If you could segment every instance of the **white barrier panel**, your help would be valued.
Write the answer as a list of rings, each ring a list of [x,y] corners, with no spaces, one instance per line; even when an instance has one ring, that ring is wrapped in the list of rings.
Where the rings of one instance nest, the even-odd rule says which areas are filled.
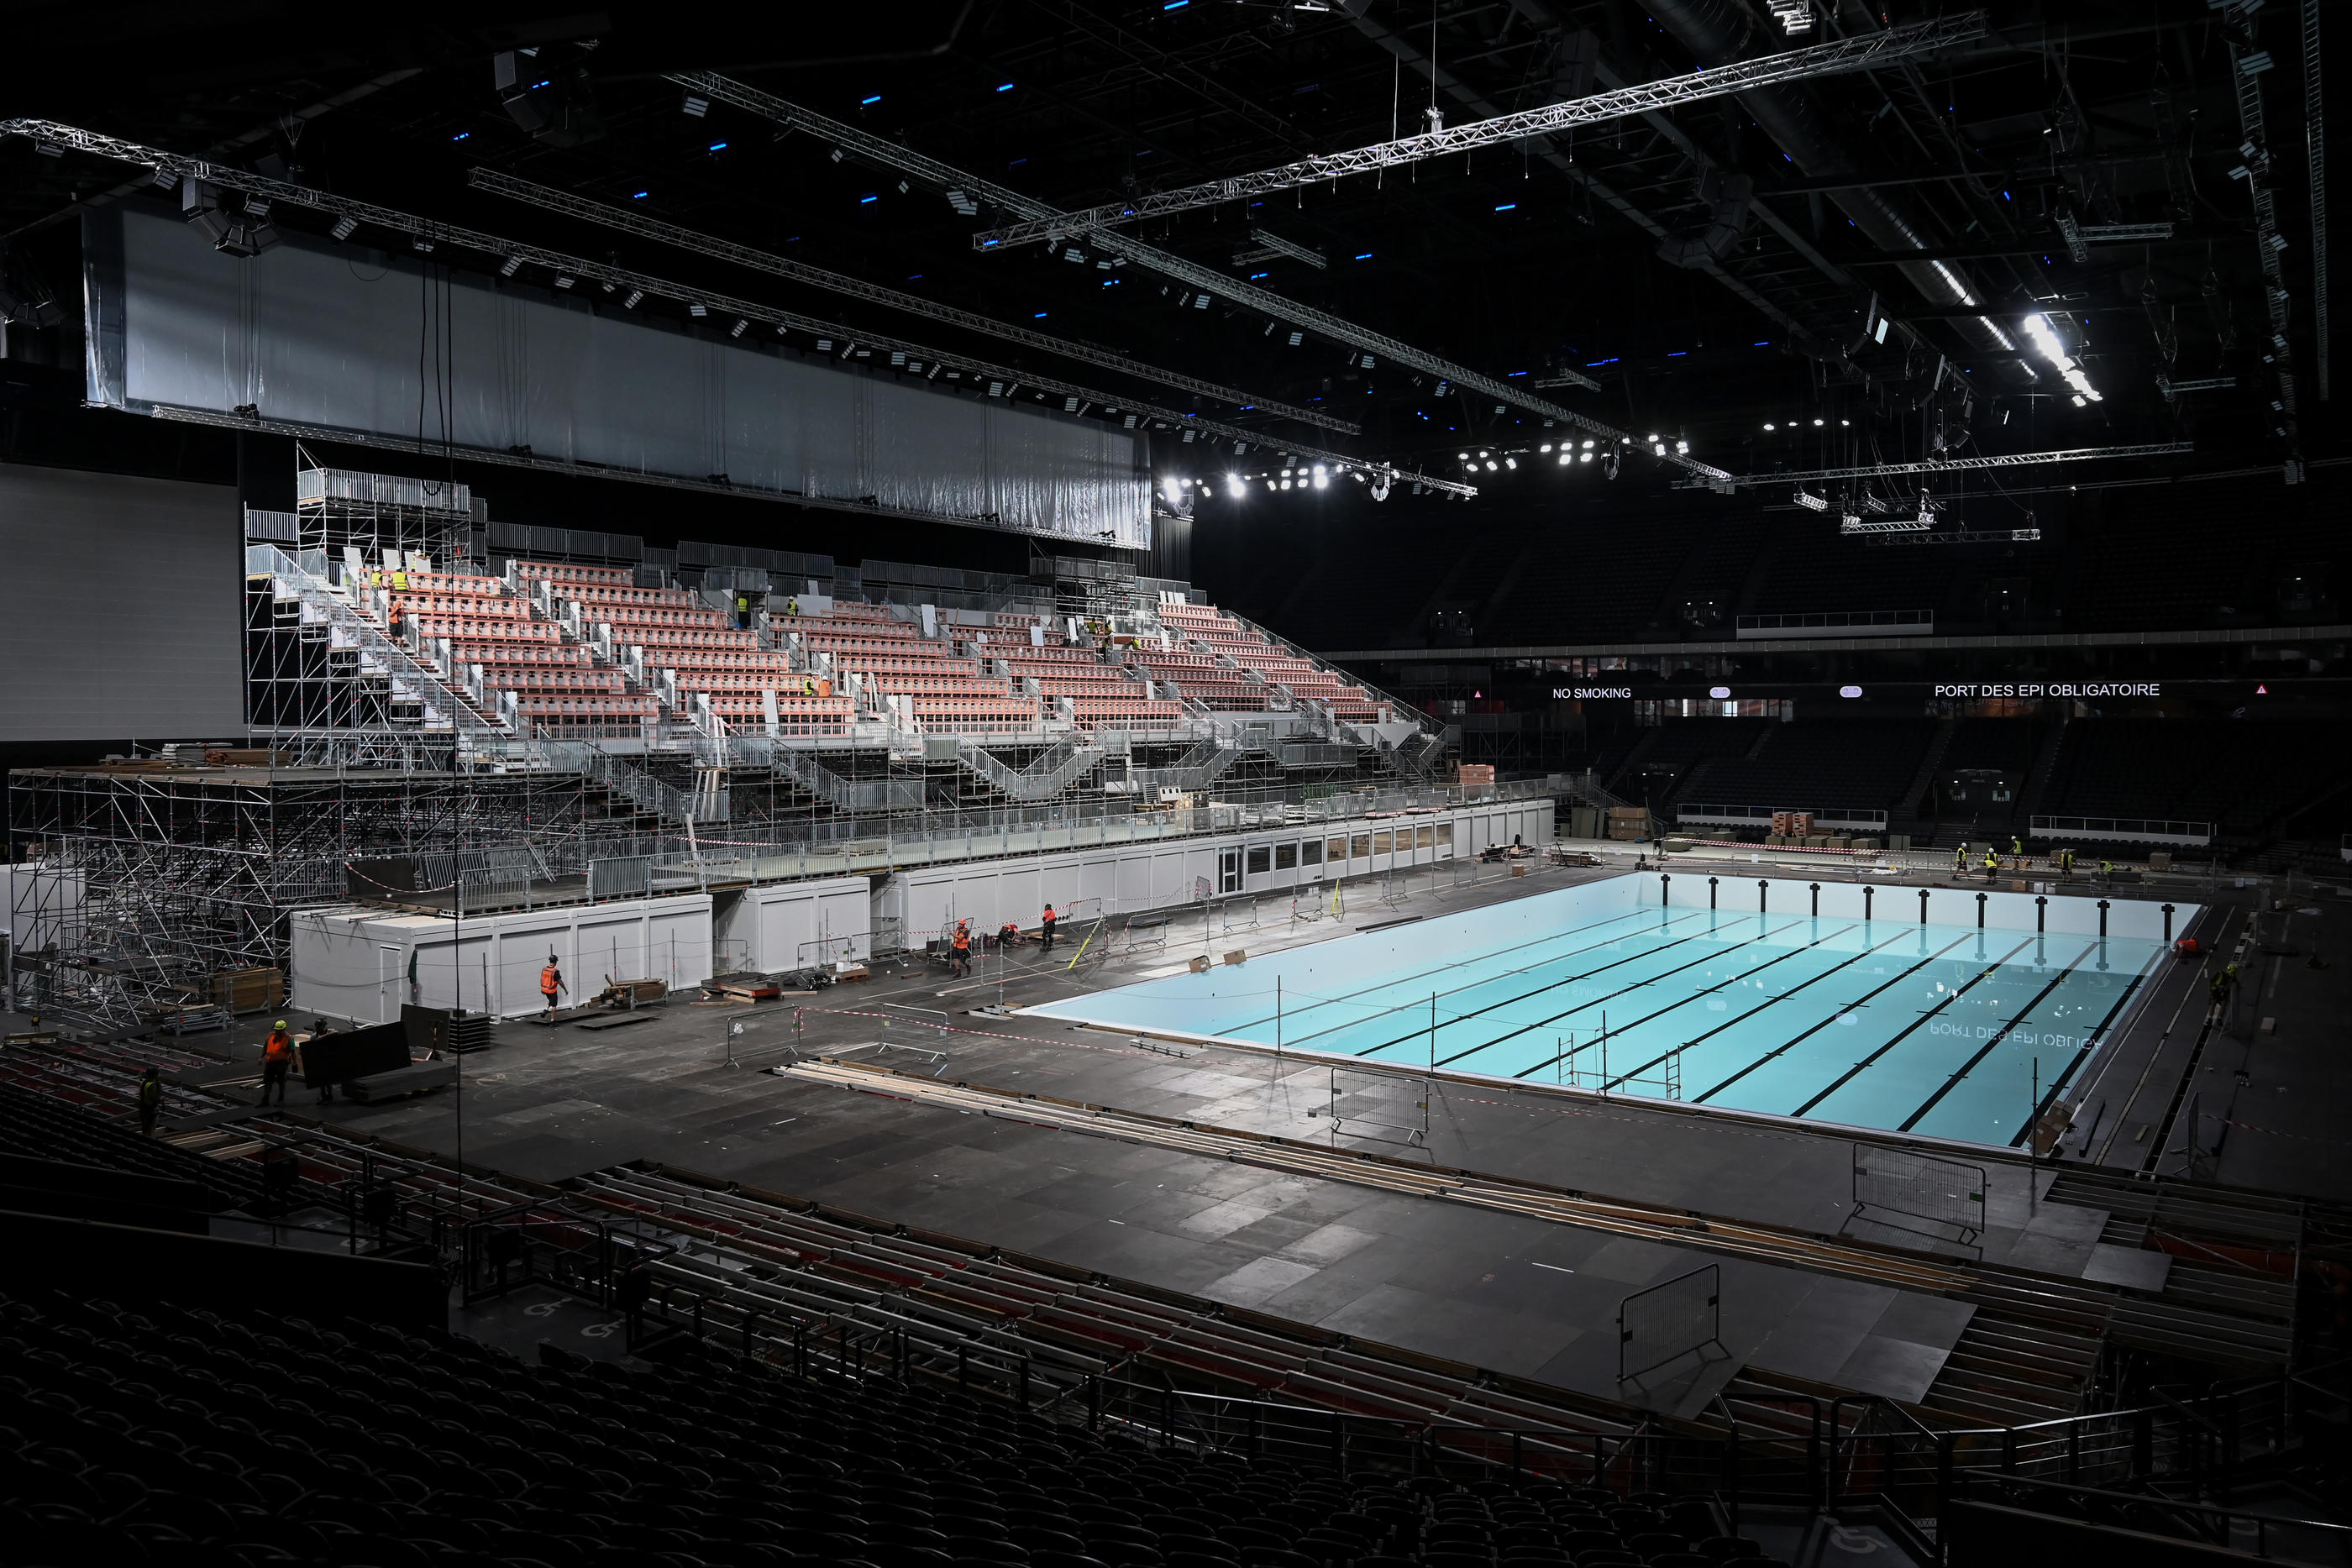
[[[501,1018],[522,1016],[543,1009],[539,975],[551,956],[564,973],[566,1005],[594,996],[605,978],[663,978],[674,988],[698,985],[712,973],[711,898],[700,894],[470,917],[459,923],[442,918],[346,908],[297,912],[290,919],[289,1007],[362,1022],[392,1021],[404,1003],[481,1009],[487,998]]]

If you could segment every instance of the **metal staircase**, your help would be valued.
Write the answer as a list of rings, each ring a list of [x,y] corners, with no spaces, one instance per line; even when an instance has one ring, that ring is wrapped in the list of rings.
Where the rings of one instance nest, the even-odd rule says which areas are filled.
[[[1012,800],[1027,803],[1054,798],[1100,762],[1106,749],[1098,745],[1076,743],[1065,737],[1045,750],[1024,768],[1013,768],[972,740],[958,741],[957,760],[989,786]]]
[[[382,679],[387,706],[413,700],[420,709],[419,728],[451,730],[462,751],[511,751],[510,734],[482,714],[463,692],[391,638],[338,591],[272,544],[251,544],[247,549],[247,571],[270,575],[282,602],[286,587],[293,588],[304,628],[323,627],[331,649],[351,652],[352,677],[359,680]]]

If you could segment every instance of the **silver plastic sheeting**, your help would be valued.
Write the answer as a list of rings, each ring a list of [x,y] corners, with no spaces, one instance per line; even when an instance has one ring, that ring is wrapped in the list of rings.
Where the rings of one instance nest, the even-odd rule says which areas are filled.
[[[722,475],[734,486],[880,507],[1058,538],[1150,548],[1149,484],[1136,435],[1040,409],[894,378],[713,332],[686,331],[628,313],[617,298],[554,297],[462,276],[427,282],[415,260],[292,238],[251,260],[222,256],[177,219],[111,206],[86,217],[89,400],[138,413],[173,406],[422,440],[697,480]]]

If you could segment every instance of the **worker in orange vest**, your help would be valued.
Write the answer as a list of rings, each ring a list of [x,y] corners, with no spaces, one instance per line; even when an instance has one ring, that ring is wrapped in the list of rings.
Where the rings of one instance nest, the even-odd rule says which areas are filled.
[[[276,1021],[265,1042],[263,1050],[263,1081],[259,1103],[268,1105],[273,1085],[277,1091],[278,1103],[284,1104],[288,1080],[294,1055],[294,1042],[286,1019]]]
[[[551,953],[548,963],[542,969],[540,987],[546,1004],[547,1014],[546,1022],[551,1026],[555,1020],[559,993],[566,988],[555,954]]]
[[[968,924],[959,923],[952,938],[953,971],[958,977],[971,973],[971,940]]]
[[[391,601],[388,612],[388,626],[391,634],[395,641],[401,639],[406,614],[404,602],[395,596]]]
[[[1050,954],[1054,946],[1057,916],[1054,907],[1049,902],[1044,909],[1041,920],[1041,955]]]

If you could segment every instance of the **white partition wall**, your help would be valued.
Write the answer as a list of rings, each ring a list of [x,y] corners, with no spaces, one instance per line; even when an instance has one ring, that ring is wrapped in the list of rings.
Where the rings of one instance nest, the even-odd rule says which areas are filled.
[[[402,1003],[481,1009],[487,1001],[502,1017],[517,1017],[541,1009],[540,973],[551,956],[564,973],[567,1003],[594,995],[610,979],[660,977],[675,988],[697,985],[712,974],[711,898],[699,894],[451,920],[348,908],[299,912],[291,918],[290,1006],[367,1023],[397,1019]]]
[[[811,882],[776,883],[719,895],[713,910],[714,967],[719,973],[740,968],[772,973],[837,959],[867,957],[871,954],[869,879],[858,876]]]

